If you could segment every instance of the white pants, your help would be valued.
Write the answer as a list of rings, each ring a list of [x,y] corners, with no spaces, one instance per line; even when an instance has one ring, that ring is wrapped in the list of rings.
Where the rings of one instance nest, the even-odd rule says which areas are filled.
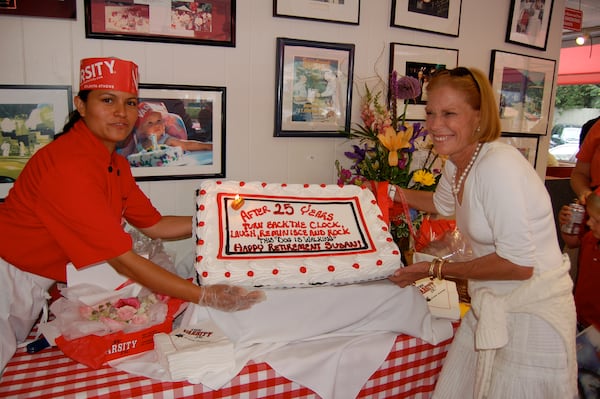
[[[6,365],[14,354],[18,343],[24,341],[27,337],[38,318],[49,296],[47,291],[55,281],[26,272],[19,269],[0,258],[0,377]]]

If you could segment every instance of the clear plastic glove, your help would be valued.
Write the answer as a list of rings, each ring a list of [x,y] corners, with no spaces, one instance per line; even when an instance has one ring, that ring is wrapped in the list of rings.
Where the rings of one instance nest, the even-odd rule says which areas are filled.
[[[223,284],[215,284],[213,285],[202,286],[202,291],[198,303],[199,305],[208,306],[222,311],[231,312],[248,309],[255,304],[264,301],[266,298],[265,292],[259,290],[249,291],[242,287]]]

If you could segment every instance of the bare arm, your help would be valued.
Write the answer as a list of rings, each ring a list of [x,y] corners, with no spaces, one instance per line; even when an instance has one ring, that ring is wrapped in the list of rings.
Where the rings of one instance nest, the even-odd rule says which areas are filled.
[[[160,221],[152,226],[145,228],[139,228],[140,231],[149,237],[154,239],[158,238],[165,239],[178,239],[189,238],[192,233],[192,216],[163,216]]]
[[[442,269],[442,276],[461,279],[484,280],[528,280],[533,274],[533,267],[516,265],[494,253],[468,261],[460,262],[445,262]],[[407,286],[418,280],[429,276],[430,262],[420,262],[398,269],[390,279],[393,282],[402,287]]]
[[[433,200],[433,192],[406,189],[396,186],[397,188],[394,198],[394,202],[398,202],[399,203],[403,201],[403,194],[410,207],[432,214],[437,213]]]
[[[591,181],[591,164],[577,161],[573,170],[571,174],[571,179],[570,181],[571,187],[582,205],[585,205],[587,196],[592,192],[590,185]]]
[[[263,291],[248,291],[241,287],[219,284],[200,287],[168,271],[130,250],[121,255],[107,261],[118,273],[144,286],[152,291],[201,305],[208,306],[225,311],[234,311],[247,309],[256,303],[260,302],[266,298]]]
[[[166,270],[147,259],[130,250],[123,254],[114,258],[108,260],[108,263],[120,274],[140,284],[154,292],[182,299],[189,302],[198,303],[202,288]]]
[[[212,151],[213,147],[212,143],[206,143],[198,141],[192,140],[185,140],[173,138],[169,138],[165,143],[172,146],[178,146],[187,151]]]

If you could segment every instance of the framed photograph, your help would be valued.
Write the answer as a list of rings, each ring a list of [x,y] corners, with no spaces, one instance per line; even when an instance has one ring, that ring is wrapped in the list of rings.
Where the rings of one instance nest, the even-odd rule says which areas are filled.
[[[0,0],[0,14],[9,15],[42,17],[51,18],[76,19],[76,0],[45,0],[42,6],[39,0]]]
[[[507,28],[506,38],[506,42],[519,44],[528,47],[544,50],[546,50],[549,29],[554,0],[512,0]]]
[[[547,130],[555,68],[555,60],[546,59],[511,53],[496,50],[492,50],[490,77],[499,109],[503,133],[517,133],[545,135]]]
[[[39,149],[52,141],[57,133],[61,132],[68,117],[73,108],[71,86],[61,86],[5,85],[0,85],[0,198],[4,198],[32,155]]]
[[[459,36],[459,31],[462,0],[393,0],[392,4],[391,19],[390,26],[429,32],[455,37]]]
[[[236,0],[213,0],[209,1],[187,0],[155,1],[134,1],[85,0],[85,25],[87,38],[129,40],[220,46],[235,47],[235,24]]]
[[[360,0],[346,0],[342,1],[336,0],[273,0],[273,16],[295,18],[310,20],[331,22],[358,25],[360,17]]]
[[[226,87],[149,84],[139,84],[138,120],[132,133],[125,142],[119,144],[118,152],[129,160],[133,175],[138,180],[164,180],[225,177],[225,155]]]
[[[390,43],[390,66],[389,70],[390,74],[395,70],[399,76],[411,76],[416,78],[421,82],[422,94],[413,102],[408,103],[406,119],[413,120],[425,120],[425,105],[427,102],[427,85],[430,78],[437,70],[455,68],[458,64],[458,50],[443,48],[422,46],[398,43]],[[399,101],[398,105],[397,114],[400,115],[404,112],[404,103]]]
[[[343,131],[349,131],[351,120],[352,86],[355,44],[343,44],[308,41],[285,38],[277,38],[276,110],[275,115],[275,136],[336,137],[343,137]]]
[[[527,160],[532,164],[533,168],[535,168],[536,164],[538,148],[538,136],[510,135],[503,135],[498,139],[501,141],[511,145],[518,149]]]

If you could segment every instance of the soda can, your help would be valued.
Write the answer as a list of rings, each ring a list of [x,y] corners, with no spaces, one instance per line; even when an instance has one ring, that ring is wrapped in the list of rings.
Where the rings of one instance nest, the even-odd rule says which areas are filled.
[[[572,203],[568,206],[570,207],[571,215],[570,221],[565,224],[561,227],[561,231],[567,234],[576,235],[580,233],[583,227],[584,218],[585,214],[585,208],[583,205],[576,203]]]

